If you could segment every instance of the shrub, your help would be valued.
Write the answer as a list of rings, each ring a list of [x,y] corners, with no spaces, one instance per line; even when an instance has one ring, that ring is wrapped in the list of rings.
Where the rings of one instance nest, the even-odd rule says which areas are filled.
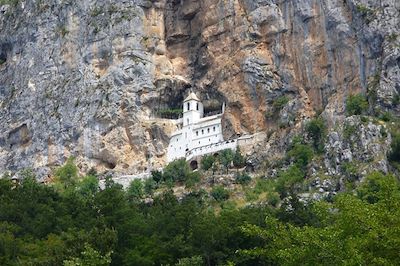
[[[148,195],[152,195],[154,190],[157,189],[158,186],[156,181],[152,178],[149,178],[144,181],[144,192]]]
[[[163,175],[163,179],[166,181],[180,182],[184,182],[188,177],[191,171],[189,166],[185,159],[180,159],[174,161],[170,163],[165,167]]]
[[[139,179],[134,179],[130,184],[127,191],[127,195],[129,200],[140,200],[144,195],[143,184],[141,180]]]
[[[309,136],[312,138],[314,147],[317,151],[322,152],[323,150],[323,140],[325,136],[326,132],[326,127],[324,121],[320,118],[315,118],[317,119],[313,119],[306,124],[306,130]]]
[[[240,148],[238,147],[235,152],[232,160],[233,161],[233,165],[237,168],[240,168],[245,166],[246,162],[246,160],[245,159],[241,153]]]
[[[349,182],[353,182],[357,180],[359,176],[358,172],[358,168],[356,164],[349,162],[345,162],[342,167],[345,175],[346,175],[346,177]]]
[[[75,185],[78,177],[78,169],[75,164],[73,159],[75,158],[71,157],[66,161],[65,165],[59,168],[55,171],[56,182],[56,186],[59,185],[64,188],[70,187]]]
[[[201,161],[201,168],[206,171],[210,169],[213,165],[215,162],[215,157],[211,155],[207,155],[203,156],[203,157]]]
[[[281,111],[285,105],[289,102],[289,98],[286,96],[281,96],[274,100],[273,105],[274,111],[277,112]]]
[[[157,170],[153,170],[152,172],[151,170],[151,178],[157,183],[159,183],[161,180],[162,182],[163,176],[162,172],[161,172]]]
[[[399,94],[395,94],[397,95],[393,96],[392,103],[395,107],[396,106],[400,103],[400,95]]]
[[[178,264],[177,262],[176,266],[199,266],[204,265],[203,260],[201,256],[192,256],[194,257],[186,258],[179,259]]]
[[[347,122],[344,126],[343,133],[343,137],[344,135],[345,139],[350,139],[352,135],[353,136],[356,132],[356,128],[357,129],[356,125],[347,124]]]
[[[396,163],[396,164],[400,163],[400,134],[398,133],[394,133],[392,134],[391,151],[388,157],[390,161]]]
[[[346,101],[346,111],[348,115],[361,115],[365,113],[367,111],[368,107],[368,102],[366,98],[363,94],[359,93],[361,94],[351,95],[349,96]]]
[[[273,192],[275,193],[269,193],[267,199],[268,204],[274,207],[276,207],[278,204],[280,199],[279,197],[279,193]]]
[[[226,200],[229,199],[229,191],[224,188],[221,186],[215,186],[212,188],[211,195],[216,201],[221,202]]]
[[[231,149],[227,149],[222,151],[221,152],[219,155],[219,160],[221,164],[225,167],[227,172],[228,172],[229,167],[231,164],[233,160],[234,155]]]
[[[186,180],[185,181],[185,187],[188,188],[193,188],[199,181],[200,183],[200,176],[199,172],[191,172],[188,176]]]
[[[279,173],[275,189],[280,194],[281,198],[283,198],[292,193],[294,189],[295,184],[296,184],[302,181],[304,177],[304,173],[298,166],[294,165],[289,168],[285,171],[283,171]]]
[[[251,181],[251,177],[246,173],[237,173],[235,178],[235,182],[242,185],[246,185],[250,183]]]
[[[176,119],[182,116],[182,112],[183,113],[182,109],[162,109],[158,112],[161,118]]]
[[[397,194],[399,190],[399,182],[394,176],[390,175],[385,175],[379,172],[375,172],[368,175],[365,180],[357,190],[358,197],[372,204],[379,202],[380,200],[387,199],[389,195]]]
[[[99,188],[99,182],[96,176],[92,175],[88,175],[82,179],[78,184],[77,189],[78,191],[83,197],[88,198],[92,197],[98,192]]]
[[[379,115],[379,119],[381,119],[381,120],[386,122],[390,122],[393,118],[392,114],[390,112],[386,111],[387,112],[384,112]]]
[[[307,145],[299,143],[295,143],[291,150],[288,153],[289,158],[299,167],[301,168],[305,168],[313,158],[313,151],[311,147]]]

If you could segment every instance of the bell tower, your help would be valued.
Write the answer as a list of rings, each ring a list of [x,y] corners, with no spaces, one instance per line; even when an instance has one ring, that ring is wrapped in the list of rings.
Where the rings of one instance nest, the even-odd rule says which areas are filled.
[[[197,122],[198,121],[203,117],[204,111],[203,105],[195,93],[191,92],[188,97],[184,100],[183,105],[183,127],[184,127]]]

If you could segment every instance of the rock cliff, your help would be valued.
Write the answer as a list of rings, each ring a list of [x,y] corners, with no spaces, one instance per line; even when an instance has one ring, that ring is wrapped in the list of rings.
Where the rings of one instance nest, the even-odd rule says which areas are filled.
[[[400,113],[398,102],[400,90],[400,36],[399,31],[400,3],[395,0],[282,0],[119,0],[115,1],[95,0],[2,0],[0,6],[0,171],[16,171],[30,166],[43,175],[48,174],[51,168],[62,163],[70,156],[75,156],[81,170],[86,171],[93,167],[100,171],[110,170],[122,173],[132,173],[163,165],[170,132],[175,129],[170,121],[159,117],[160,110],[177,108],[189,89],[195,89],[210,109],[223,102],[227,103],[224,125],[226,138],[238,133],[268,132],[269,138],[260,141],[259,150],[265,154],[282,152],[288,137],[299,128],[305,119],[320,111],[332,127],[344,121],[344,103],[347,96],[357,92],[367,93],[371,107]],[[335,143],[335,136],[333,132],[329,137],[330,142]]]

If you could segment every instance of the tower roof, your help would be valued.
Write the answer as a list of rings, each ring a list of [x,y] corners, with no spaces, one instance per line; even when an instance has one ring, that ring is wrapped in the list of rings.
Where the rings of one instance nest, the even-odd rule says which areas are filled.
[[[186,99],[183,101],[186,102],[192,100],[199,101],[200,101],[200,100],[195,93],[191,92],[190,93]]]

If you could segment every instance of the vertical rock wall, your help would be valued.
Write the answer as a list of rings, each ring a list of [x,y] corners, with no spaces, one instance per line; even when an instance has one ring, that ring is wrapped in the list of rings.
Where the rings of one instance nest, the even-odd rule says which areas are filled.
[[[354,92],[366,92],[378,106],[398,111],[393,102],[400,91],[399,3],[394,0],[369,1],[339,0],[276,1],[272,0],[161,0],[103,1],[38,0],[34,1],[19,1],[16,6],[4,5],[0,7],[0,171],[15,171],[30,166],[44,175],[71,156],[75,156],[83,172],[94,166],[100,171],[111,170],[123,173],[141,172],[152,166],[161,166],[164,162],[169,133],[174,129],[169,121],[156,118],[157,110],[178,107],[188,89],[195,88],[205,101],[227,102],[227,111],[224,120],[226,137],[239,133],[251,133],[278,130],[284,124],[289,131],[316,111],[322,111],[331,122],[342,119],[345,97]],[[274,102],[283,96],[290,101],[277,113]]]

